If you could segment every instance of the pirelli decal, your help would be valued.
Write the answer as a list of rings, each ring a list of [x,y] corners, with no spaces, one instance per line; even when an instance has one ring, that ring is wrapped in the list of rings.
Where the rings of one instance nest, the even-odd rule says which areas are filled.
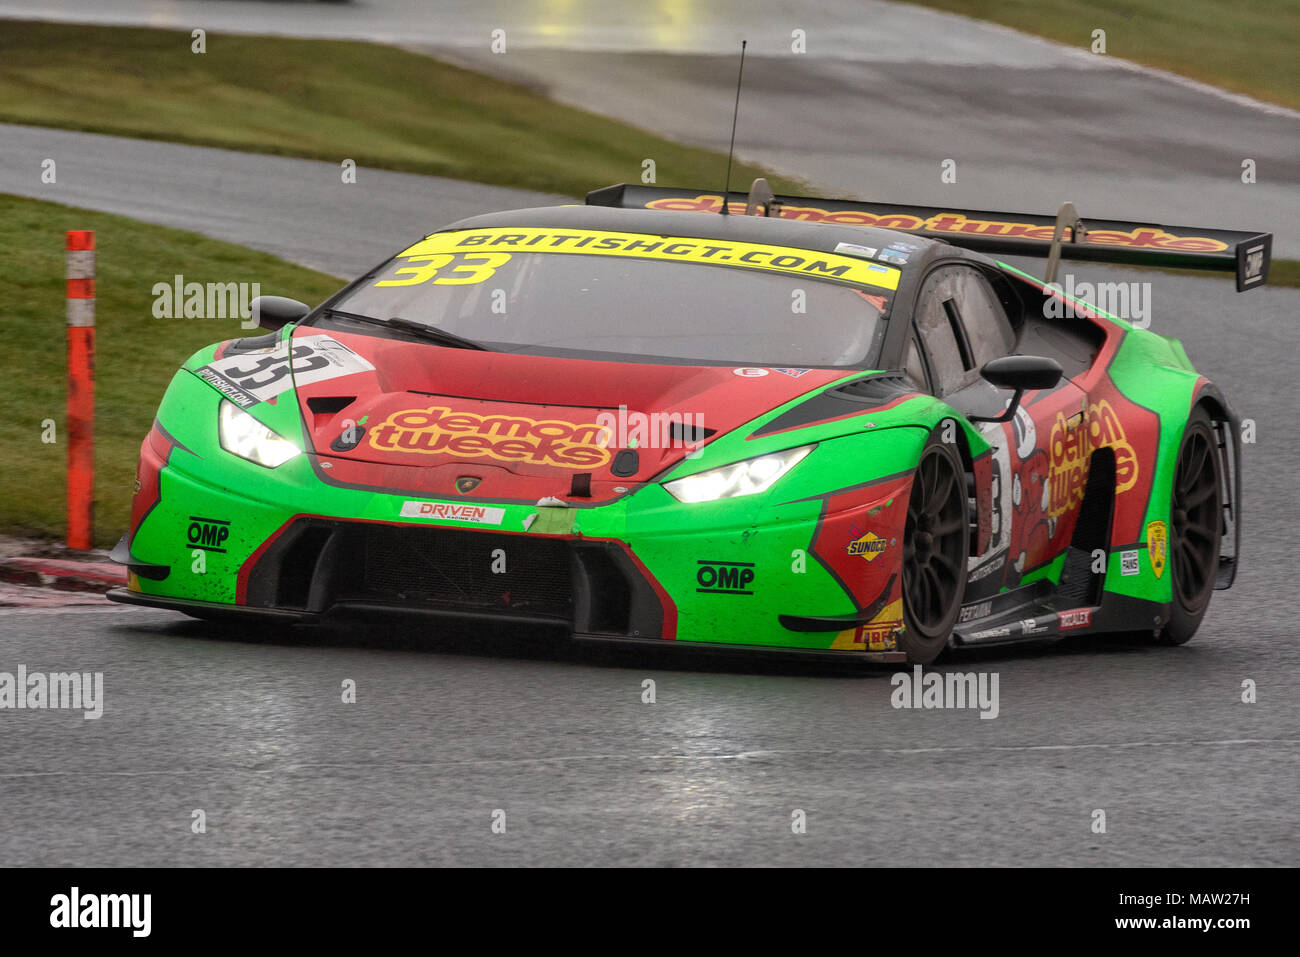
[[[462,254],[564,253],[639,258],[730,266],[897,290],[900,272],[895,268],[860,258],[786,246],[624,232],[530,228],[484,228],[434,234],[402,252],[404,258]]]

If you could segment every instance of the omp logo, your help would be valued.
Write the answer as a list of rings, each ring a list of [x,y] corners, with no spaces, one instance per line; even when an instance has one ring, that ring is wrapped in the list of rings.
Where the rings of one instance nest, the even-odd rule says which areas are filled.
[[[781,206],[781,218],[849,225],[862,225],[907,231],[970,234],[993,237],[1034,240],[1050,243],[1055,226],[1010,221],[971,219],[960,213],[943,212],[927,218],[901,213],[878,214],[859,209],[835,210],[809,206],[785,205]],[[1114,246],[1196,252],[1217,252],[1229,249],[1226,243],[1208,237],[1179,236],[1154,226],[1139,226],[1131,231],[1105,230],[1088,230],[1084,241],[1086,245]],[[651,209],[717,212],[721,208],[722,197],[715,194],[689,198],[681,197],[653,200],[644,204]],[[728,209],[743,214],[746,203],[730,202]],[[1064,238],[1067,243],[1073,241],[1072,230],[1066,228]]]
[[[223,553],[227,550],[223,546],[230,532],[230,521],[190,516],[190,524],[187,529],[187,548]]]
[[[754,565],[750,563],[724,562],[701,560],[697,572],[697,582],[701,587],[697,588],[697,592],[726,594],[749,595],[754,593],[749,588],[755,577]]]
[[[471,458],[489,457],[497,460],[589,470],[604,466],[612,458],[607,446],[611,437],[608,429],[597,423],[576,423],[555,419],[534,419],[523,416],[502,414],[485,416],[438,407],[397,411],[369,433],[367,441],[376,450],[420,454],[443,454]]]
[[[504,509],[477,505],[454,503],[407,501],[401,506],[400,516],[483,524],[500,525],[504,518]]]
[[[847,548],[848,554],[852,556],[860,556],[869,562],[874,561],[876,557],[885,551],[888,546],[888,541],[872,532],[868,531],[860,537],[850,542]]]
[[[1102,400],[1088,407],[1084,422],[1071,429],[1063,413],[1058,411],[1049,442],[1051,465],[1049,515],[1056,517],[1081,504],[1086,483],[1089,457],[1093,451],[1102,447],[1112,447],[1116,458],[1116,494],[1122,493],[1133,487],[1139,476],[1138,460],[1118,415],[1107,400]]]

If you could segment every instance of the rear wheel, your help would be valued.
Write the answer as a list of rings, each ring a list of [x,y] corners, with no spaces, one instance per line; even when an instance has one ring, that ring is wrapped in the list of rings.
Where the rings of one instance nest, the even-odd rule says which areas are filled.
[[[952,445],[939,440],[936,432],[923,451],[914,474],[903,544],[903,598],[905,629],[898,645],[912,664],[929,664],[944,650],[959,613],[964,593],[969,542],[969,523],[965,476],[960,456]]]
[[[1182,645],[1195,634],[1210,603],[1218,570],[1222,532],[1222,472],[1216,435],[1209,416],[1199,407],[1189,420],[1180,449],[1176,467],[1171,505],[1169,556],[1173,597],[1173,608],[1169,623],[1157,639],[1161,644]]]

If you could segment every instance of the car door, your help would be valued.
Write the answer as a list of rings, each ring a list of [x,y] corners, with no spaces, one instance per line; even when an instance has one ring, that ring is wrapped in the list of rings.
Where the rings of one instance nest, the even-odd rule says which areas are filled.
[[[970,559],[966,603],[997,593],[1002,587],[1016,587],[1025,575],[1049,562],[1066,547],[1078,501],[1053,489],[1051,441],[1068,442],[1083,423],[1084,392],[1065,378],[1054,390],[1026,393],[1014,418],[1007,423],[974,423],[992,446],[991,539],[985,552]],[[1016,352],[1019,317],[1009,314],[1006,303],[1017,300],[999,297],[986,273],[971,264],[947,262],[930,270],[919,288],[912,341],[905,350],[904,368],[923,365],[931,391],[965,415],[997,415],[1003,411],[1011,395],[983,380],[979,372],[989,360]]]

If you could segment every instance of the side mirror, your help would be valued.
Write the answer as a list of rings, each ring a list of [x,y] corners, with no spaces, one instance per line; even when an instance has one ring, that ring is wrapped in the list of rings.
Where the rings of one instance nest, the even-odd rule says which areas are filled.
[[[1007,356],[990,361],[981,370],[982,377],[995,387],[1016,390],[1007,409],[999,416],[967,416],[972,421],[1003,422],[1010,421],[1014,416],[1025,391],[1055,388],[1064,374],[1058,361],[1047,357],[1033,356]]]
[[[293,299],[275,296],[258,296],[251,301],[250,308],[251,319],[259,326],[269,330],[277,330],[289,323],[300,320],[311,311],[311,306]]]

